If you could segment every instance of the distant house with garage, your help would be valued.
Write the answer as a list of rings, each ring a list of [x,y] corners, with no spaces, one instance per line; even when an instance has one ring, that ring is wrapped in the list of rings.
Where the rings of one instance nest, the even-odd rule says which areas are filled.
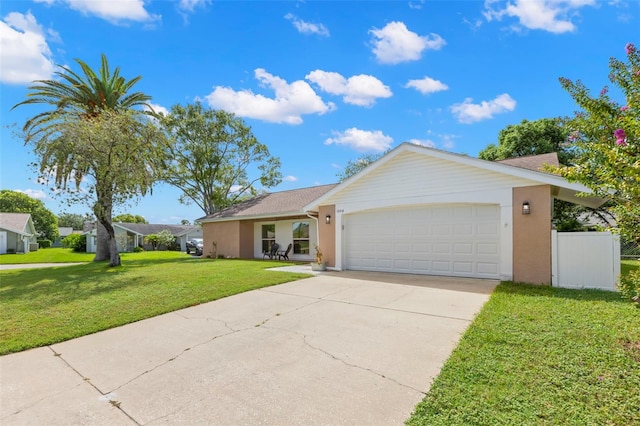
[[[197,225],[148,224],[134,223],[121,223],[117,222],[112,224],[115,231],[117,245],[120,252],[132,252],[135,247],[141,247],[148,251],[154,248],[146,241],[146,237],[153,234],[157,234],[164,230],[168,230],[175,238],[177,246],[182,251],[186,251],[186,242],[194,238],[202,238],[202,228]],[[87,252],[96,252],[97,229],[95,223],[86,223],[83,232],[87,237]]]

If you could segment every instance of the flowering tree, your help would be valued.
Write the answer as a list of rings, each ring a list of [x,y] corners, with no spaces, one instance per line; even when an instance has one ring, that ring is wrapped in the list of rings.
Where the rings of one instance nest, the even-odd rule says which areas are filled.
[[[606,86],[601,91],[597,98],[591,97],[588,89],[579,81],[573,82],[565,78],[560,79],[561,84],[583,110],[565,122],[569,130],[569,142],[576,155],[572,165],[561,169],[562,175],[572,181],[578,181],[589,187],[598,195],[612,199],[617,204],[614,208],[621,234],[630,240],[640,242],[640,54],[635,46],[630,43],[626,45],[627,63],[611,57],[609,80],[620,89],[625,98],[623,105],[612,99]]]
[[[565,78],[560,79],[561,84],[583,110],[565,121],[569,131],[569,143],[576,155],[573,165],[561,168],[560,173],[571,181],[578,181],[591,188],[597,195],[609,198],[616,204],[613,208],[620,232],[626,239],[640,243],[640,54],[634,44],[628,43],[626,47],[627,62],[611,58],[609,64],[610,71],[609,80],[623,93],[624,103],[619,103],[612,98],[606,85],[601,91],[598,97],[591,97],[588,89],[579,81],[574,82]],[[633,297],[640,297],[640,272],[627,280],[628,291],[622,288],[624,294]]]

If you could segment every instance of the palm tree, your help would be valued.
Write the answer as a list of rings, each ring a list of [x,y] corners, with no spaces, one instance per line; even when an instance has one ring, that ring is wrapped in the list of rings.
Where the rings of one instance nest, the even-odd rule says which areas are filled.
[[[126,113],[135,117],[141,114],[154,114],[147,102],[152,98],[141,92],[130,92],[133,86],[140,80],[141,76],[128,80],[121,76],[118,66],[111,72],[106,56],[102,53],[99,75],[80,59],[74,59],[80,65],[83,75],[78,74],[67,67],[58,65],[60,70],[55,73],[57,80],[38,80],[28,87],[29,92],[24,100],[13,107],[31,104],[44,104],[54,107],[31,118],[24,124],[25,144],[32,143],[40,157],[40,173],[55,171],[56,183],[59,187],[66,189],[68,181],[75,181],[77,190],[82,179],[96,163],[79,161],[78,156],[74,151],[77,140],[68,136],[71,123],[87,122],[102,117],[110,121],[115,114]],[[115,185],[109,182],[105,185],[100,185],[97,171],[94,177],[96,181],[94,190],[96,198],[92,208],[98,220],[98,240],[95,261],[110,259],[111,266],[119,265],[120,261],[111,220]],[[147,107],[151,112],[145,111],[136,107]],[[65,146],[64,152],[60,149]]]

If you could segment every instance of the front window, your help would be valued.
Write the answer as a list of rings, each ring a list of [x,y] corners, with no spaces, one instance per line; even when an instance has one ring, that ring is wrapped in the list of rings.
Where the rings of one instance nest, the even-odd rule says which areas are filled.
[[[275,224],[270,224],[266,225],[262,225],[262,252],[270,252],[272,244],[275,243]]]
[[[293,222],[293,254],[310,254],[309,229],[309,222]]]

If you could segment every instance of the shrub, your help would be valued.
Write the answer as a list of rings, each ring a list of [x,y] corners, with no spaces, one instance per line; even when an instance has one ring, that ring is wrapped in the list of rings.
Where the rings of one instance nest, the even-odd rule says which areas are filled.
[[[37,240],[38,245],[39,243],[39,248],[50,248],[52,243],[51,240],[45,239],[40,239],[42,240]]]
[[[636,303],[640,303],[640,270],[636,270],[628,272],[629,273],[620,277],[618,288],[623,296],[632,300],[636,302]]]
[[[144,251],[143,247],[137,246],[135,248],[134,246],[133,252],[135,253],[139,253]]]
[[[63,247],[73,249],[74,252],[86,252],[86,235],[76,234],[71,234],[63,239],[62,242]]]

